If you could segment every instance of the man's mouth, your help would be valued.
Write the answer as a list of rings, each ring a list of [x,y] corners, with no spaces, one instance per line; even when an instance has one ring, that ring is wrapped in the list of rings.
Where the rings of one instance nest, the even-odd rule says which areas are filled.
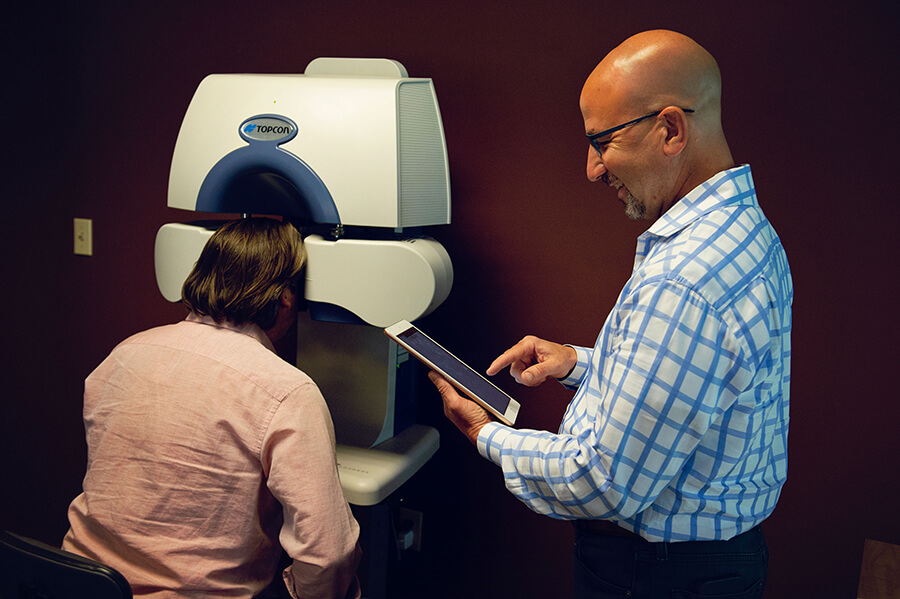
[[[645,205],[632,195],[624,183],[611,173],[605,172],[601,177],[601,181],[618,191],[617,192],[617,197],[626,209],[626,215],[632,219],[638,219],[643,218],[646,210]]]
[[[606,171],[601,177],[601,181],[611,187],[619,191],[624,185],[616,176]]]
[[[623,203],[628,197],[629,193],[623,182],[609,172],[605,172],[601,177],[601,181],[618,191],[617,196]]]

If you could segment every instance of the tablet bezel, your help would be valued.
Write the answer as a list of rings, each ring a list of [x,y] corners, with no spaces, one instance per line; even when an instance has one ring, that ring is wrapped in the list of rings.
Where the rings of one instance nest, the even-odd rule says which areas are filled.
[[[476,371],[410,322],[404,320],[384,329],[386,335],[416,358],[432,369],[439,373],[457,388],[503,423],[509,426],[514,424],[520,408],[519,403],[485,377]],[[414,331],[427,339],[432,343],[448,357],[458,363],[465,371],[482,380],[495,390],[497,394],[508,401],[506,409],[503,413],[486,399],[480,397],[465,384],[436,364],[432,358],[423,354],[420,350],[411,346],[402,338],[403,334],[410,330]]]

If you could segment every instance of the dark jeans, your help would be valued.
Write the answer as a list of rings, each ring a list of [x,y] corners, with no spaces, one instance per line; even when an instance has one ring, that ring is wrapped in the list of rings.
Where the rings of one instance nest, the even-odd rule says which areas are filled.
[[[728,541],[697,541],[673,543],[652,543],[637,537],[613,536],[593,533],[576,524],[574,559],[574,577],[575,599],[610,599],[623,597],[637,599],[692,599],[696,598],[719,599],[756,599],[761,598],[766,579],[768,556],[767,546],[761,529],[757,527]]]

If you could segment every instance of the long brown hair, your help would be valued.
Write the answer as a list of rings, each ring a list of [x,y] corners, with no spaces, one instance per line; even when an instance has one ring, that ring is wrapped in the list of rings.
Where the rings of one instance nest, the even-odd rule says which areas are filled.
[[[201,315],[211,316],[217,323],[228,321],[238,325],[253,322],[266,331],[275,325],[278,300],[286,287],[297,284],[307,257],[301,235],[292,224],[268,218],[245,218],[227,223],[215,232],[207,243],[182,289],[182,302],[189,310]]]

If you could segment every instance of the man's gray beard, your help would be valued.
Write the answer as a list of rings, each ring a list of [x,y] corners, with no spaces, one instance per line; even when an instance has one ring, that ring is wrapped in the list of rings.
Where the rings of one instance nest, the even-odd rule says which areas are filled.
[[[625,201],[625,213],[628,218],[634,220],[639,220],[643,218],[646,212],[646,206],[629,192]]]

